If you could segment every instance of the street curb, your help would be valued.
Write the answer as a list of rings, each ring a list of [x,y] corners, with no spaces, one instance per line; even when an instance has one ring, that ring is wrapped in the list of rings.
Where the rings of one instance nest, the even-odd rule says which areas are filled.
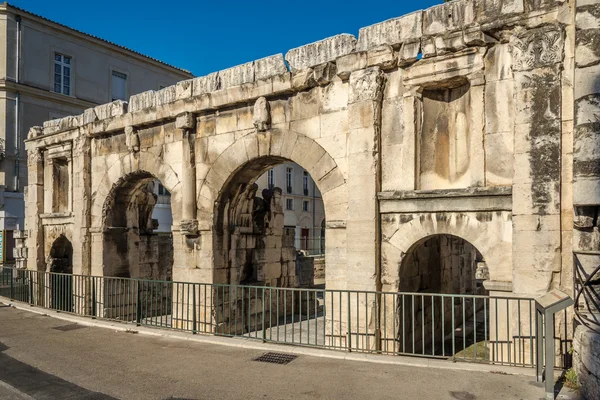
[[[0,301],[14,308],[86,326],[110,329],[122,332],[136,333],[151,336],[188,341],[254,350],[282,352],[315,357],[403,366],[452,370],[457,371],[465,371],[484,372],[535,377],[535,368],[504,366],[480,363],[455,362],[439,359],[404,356],[383,355],[364,353],[356,353],[289,345],[258,342],[249,338],[212,336],[199,334],[195,335],[188,332],[172,331],[165,329],[144,327],[122,323],[93,319],[67,314],[13,301],[0,295]]]

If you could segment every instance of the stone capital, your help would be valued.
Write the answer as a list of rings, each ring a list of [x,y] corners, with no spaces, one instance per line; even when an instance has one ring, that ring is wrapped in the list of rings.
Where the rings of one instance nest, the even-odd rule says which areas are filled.
[[[31,167],[37,166],[37,165],[42,163],[43,161],[43,156],[41,151],[37,148],[33,149],[29,149],[27,152],[27,165]],[[51,163],[51,160],[48,160],[49,163]]]
[[[379,67],[371,67],[368,68],[352,72],[349,79],[350,87],[349,98],[348,102],[353,103],[370,100],[375,101],[381,100],[385,81],[385,76]]]
[[[551,66],[561,62],[563,58],[564,39],[562,30],[557,26],[550,25],[543,27],[529,30],[517,35],[513,35],[510,39],[511,51],[513,58],[513,71],[525,71],[537,68]]]
[[[180,232],[185,235],[197,235],[199,231],[199,225],[198,220],[192,219],[190,220],[182,220],[180,224]]]
[[[186,112],[181,114],[177,115],[176,119],[175,124],[176,129],[184,129],[182,130],[190,129],[194,129],[195,125],[195,121],[196,121],[193,113]]]

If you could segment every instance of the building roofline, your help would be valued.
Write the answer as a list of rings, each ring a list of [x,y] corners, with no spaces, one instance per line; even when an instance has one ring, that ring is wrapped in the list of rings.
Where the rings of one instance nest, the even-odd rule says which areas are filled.
[[[190,71],[180,68],[144,54],[126,47],[99,37],[76,29],[31,12],[13,5],[5,1],[0,4],[0,10],[3,8],[8,11],[25,15],[33,19],[37,19],[38,21],[62,30],[65,30],[76,33],[85,37],[86,39],[97,42],[110,48],[127,53],[132,56],[149,60],[162,66],[180,73],[182,72],[189,75],[189,79],[194,76]]]

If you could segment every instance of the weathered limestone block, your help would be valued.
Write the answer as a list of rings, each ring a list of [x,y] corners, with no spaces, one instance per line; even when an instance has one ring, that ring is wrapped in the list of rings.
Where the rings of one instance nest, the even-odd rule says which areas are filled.
[[[339,57],[349,54],[355,49],[356,39],[353,35],[347,34],[341,34],[329,38],[289,50],[285,55],[285,59],[290,66],[292,72],[294,72],[308,68],[334,60]]]
[[[578,6],[576,10],[575,16],[576,28],[579,30],[596,29],[600,29],[600,3],[594,0],[583,3],[578,1]]]
[[[230,87],[237,86],[241,85],[241,84],[253,82],[255,78],[254,62],[249,62],[244,64],[243,64],[226,69],[218,72],[220,80],[221,85],[220,89],[225,89]]]
[[[409,65],[417,61],[419,54],[421,50],[421,40],[416,41],[403,43],[399,51],[398,58],[398,66],[403,67]]]
[[[314,79],[317,84],[322,86],[327,85],[331,82],[336,75],[336,67],[335,63],[329,62],[314,67],[313,71]]]
[[[573,366],[576,372],[581,395],[587,399],[596,399],[600,398],[600,334],[596,333],[580,324],[575,331],[573,342],[574,353],[573,356]]]
[[[575,55],[577,67],[584,67],[594,65],[600,63],[600,28],[596,29],[592,29],[578,30],[576,33],[576,51]]]
[[[176,100],[176,85],[172,85],[155,92],[156,99],[155,104],[157,106],[168,104]]]
[[[385,44],[397,47],[402,43],[409,41],[414,41],[419,39],[422,35],[422,11],[418,11],[413,13],[400,17],[387,20],[370,26],[364,27],[359,30],[359,37],[356,49],[360,51],[368,50],[379,46]]]
[[[289,72],[285,64],[284,59],[282,54],[277,54],[272,56],[267,57],[254,61],[255,76],[255,80],[263,80],[275,76],[283,74]]]
[[[220,81],[219,72],[215,72],[204,76],[192,79],[192,96],[198,96],[208,93],[213,92],[221,88]]]
[[[519,14],[524,12],[524,0],[478,0],[479,6],[479,17],[482,22],[488,22],[492,23],[494,22],[501,23],[504,18]]]
[[[558,5],[562,4],[567,0],[524,0],[525,4],[525,11],[528,12],[534,11],[554,8]]]
[[[466,47],[464,40],[463,32],[457,32],[455,33],[441,36],[437,36],[434,38],[436,51],[436,55],[443,55],[448,53],[460,51]]]
[[[423,11],[423,35],[436,35],[460,30],[475,23],[475,12],[474,5],[472,0],[461,0],[442,4],[435,6]]]
[[[496,39],[477,29],[475,30],[469,30],[463,32],[463,41],[466,46],[484,46],[496,42]]]
[[[364,52],[354,52],[344,56],[339,57],[336,61],[337,75],[343,80],[347,80],[352,72],[358,70],[365,68],[367,65],[367,53],[363,51]]]
[[[176,129],[192,129],[195,127],[195,123],[196,121],[193,113],[182,113],[176,117],[175,126]]]
[[[396,67],[397,61],[397,57],[392,47],[386,44],[370,49],[367,53],[367,66],[370,67],[375,66],[379,66],[383,70],[387,70]]]
[[[33,139],[42,135],[43,135],[43,127],[39,126],[34,126],[30,128],[28,132],[27,139]]]
[[[316,82],[314,78],[314,70],[311,68],[307,68],[302,70],[298,71],[292,73],[292,86],[294,89],[301,90],[316,86]]]
[[[98,119],[98,120],[102,120],[123,115],[128,111],[128,103],[121,100],[117,100],[110,103],[104,104],[94,107],[94,111]]]
[[[431,37],[423,37],[420,44],[422,55],[423,58],[427,58],[436,56],[435,38]]]
[[[156,104],[156,95],[155,91],[152,90],[144,92],[131,96],[129,99],[129,112],[133,112],[148,108],[154,107]]]
[[[175,88],[175,96],[176,100],[179,100],[188,98],[192,96],[193,83],[193,79],[187,79],[189,80],[184,80],[176,83]]]
[[[65,131],[79,127],[82,122],[83,118],[82,114],[77,116],[69,116],[65,117],[44,122],[43,127],[43,131],[45,135],[57,132]]]
[[[512,69],[512,61],[511,46],[507,44],[499,44],[489,49],[484,59],[485,67],[485,76],[486,82],[492,82],[502,80],[508,80],[513,78]],[[508,81],[506,84],[510,84]]]

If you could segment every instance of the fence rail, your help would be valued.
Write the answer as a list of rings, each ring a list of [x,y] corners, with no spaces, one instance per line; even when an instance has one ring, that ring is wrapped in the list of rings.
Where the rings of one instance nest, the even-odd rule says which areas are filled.
[[[421,293],[396,293],[342,290],[289,288],[180,282],[64,274],[2,268],[0,275],[0,296],[58,311],[146,326],[187,331],[197,334],[205,334],[246,337],[269,342],[352,351],[421,356],[529,367],[535,366],[536,334],[534,300],[529,298]],[[557,339],[561,349],[563,341]]]

